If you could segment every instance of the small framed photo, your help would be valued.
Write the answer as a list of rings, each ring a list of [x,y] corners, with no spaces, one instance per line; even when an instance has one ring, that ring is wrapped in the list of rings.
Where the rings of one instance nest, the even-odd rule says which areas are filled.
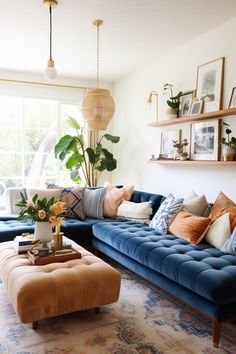
[[[194,97],[195,90],[191,90],[193,91],[189,91],[180,96],[179,114],[179,117],[189,116],[190,114],[191,105]]]
[[[196,97],[200,100],[204,100],[204,112],[209,112],[216,111],[222,108],[222,92],[223,86],[224,64],[224,57],[222,57],[202,65],[198,66],[197,71]]]
[[[190,116],[197,115],[202,113],[203,105],[203,101],[201,100],[197,101],[192,102],[190,113]]]
[[[193,160],[218,160],[219,154],[219,120],[207,120],[203,122],[192,123],[190,129],[190,158]]]
[[[236,106],[236,88],[235,86],[232,90],[231,96],[229,104],[229,107],[227,108],[235,108]]]
[[[173,140],[177,141],[175,140],[181,141],[181,129],[173,129],[170,131],[165,131],[161,133],[161,139],[160,156],[164,159],[174,159],[176,149],[173,146]]]

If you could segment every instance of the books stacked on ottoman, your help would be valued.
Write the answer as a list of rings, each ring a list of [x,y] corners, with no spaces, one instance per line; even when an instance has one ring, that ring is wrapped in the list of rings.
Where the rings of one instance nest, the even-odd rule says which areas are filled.
[[[25,254],[38,240],[35,239],[33,234],[23,234],[20,236],[16,236],[13,241],[13,246],[15,250],[18,254]]]

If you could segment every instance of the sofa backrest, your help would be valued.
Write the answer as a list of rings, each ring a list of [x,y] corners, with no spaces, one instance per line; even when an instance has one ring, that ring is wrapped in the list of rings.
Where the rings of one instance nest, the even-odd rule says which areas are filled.
[[[149,200],[152,204],[153,212],[152,217],[154,216],[160,205],[165,199],[165,197],[161,195],[155,194],[153,194],[146,192],[134,190],[132,194],[131,201],[136,203],[145,202],[149,202]]]

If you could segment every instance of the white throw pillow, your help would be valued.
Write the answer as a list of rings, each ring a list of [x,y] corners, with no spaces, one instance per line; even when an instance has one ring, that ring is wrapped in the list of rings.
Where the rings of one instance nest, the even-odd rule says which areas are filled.
[[[195,192],[192,192],[190,196],[184,199],[183,207],[189,212],[192,214],[199,216],[205,216],[205,214],[209,207],[209,205],[206,199],[205,195],[198,196]]]
[[[152,214],[152,206],[151,202],[142,202],[138,203],[127,201],[123,201],[119,207],[118,208],[117,213],[117,217],[120,219],[124,219],[136,221],[142,223],[146,223],[150,221],[150,217]]]
[[[62,189],[33,189],[29,188],[28,190],[27,188],[27,199],[31,201],[34,196],[34,195],[38,194],[38,199],[40,199],[47,198],[48,200],[54,197],[55,201],[59,200],[61,197],[62,193]]]
[[[214,222],[209,228],[205,236],[204,241],[217,248],[220,249],[222,248],[226,241],[231,235],[231,231],[229,213],[225,213],[220,217],[214,221]]]

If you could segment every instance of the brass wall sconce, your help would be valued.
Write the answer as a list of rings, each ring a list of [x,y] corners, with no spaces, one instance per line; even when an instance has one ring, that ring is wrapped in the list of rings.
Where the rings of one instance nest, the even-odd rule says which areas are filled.
[[[154,91],[151,91],[148,97],[147,103],[152,104],[152,96],[156,96],[156,122],[158,122],[158,95],[157,91],[153,90]]]

